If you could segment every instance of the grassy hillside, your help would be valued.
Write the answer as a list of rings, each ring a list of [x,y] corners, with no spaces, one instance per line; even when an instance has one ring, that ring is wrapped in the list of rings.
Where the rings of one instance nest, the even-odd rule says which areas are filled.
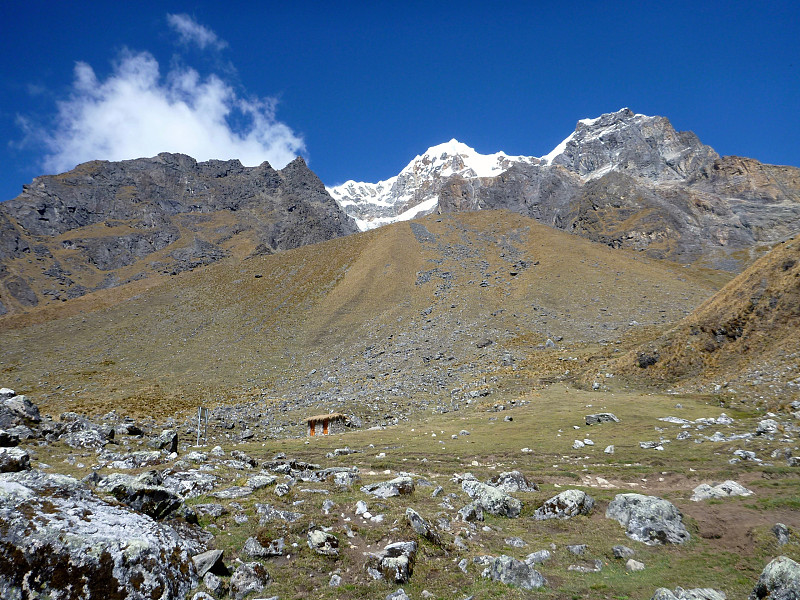
[[[383,403],[447,405],[474,390],[481,394],[516,393],[574,371],[599,344],[611,353],[623,339],[641,339],[686,315],[722,283],[717,273],[690,270],[614,250],[552,229],[507,211],[485,211],[422,219],[272,255],[229,260],[171,277],[153,278],[0,320],[0,366],[4,383],[36,396],[45,411],[82,410],[97,414],[115,407],[160,416],[193,409],[197,405],[281,397],[324,404],[357,403],[367,413],[381,413]],[[553,350],[543,348],[548,337],[557,343]],[[375,409],[362,404],[370,398]]]

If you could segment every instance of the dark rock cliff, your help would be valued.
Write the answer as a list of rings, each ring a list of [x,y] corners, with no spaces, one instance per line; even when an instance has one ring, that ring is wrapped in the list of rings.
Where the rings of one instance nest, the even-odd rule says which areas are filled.
[[[244,167],[238,160],[198,162],[186,155],[163,153],[155,157],[116,162],[96,161],[82,164],[67,173],[35,178],[18,197],[0,204],[0,312],[32,306],[45,299],[67,299],[157,273],[176,273],[215,261],[229,255],[263,254],[316,243],[358,231],[353,221],[343,213],[301,157],[277,171],[266,162],[256,167]]]

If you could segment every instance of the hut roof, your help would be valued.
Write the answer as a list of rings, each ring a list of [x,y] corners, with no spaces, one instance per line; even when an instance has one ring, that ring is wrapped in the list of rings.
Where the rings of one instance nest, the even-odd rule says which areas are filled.
[[[333,413],[329,414],[325,414],[312,416],[305,419],[305,422],[315,422],[327,420],[346,420],[347,416],[342,413]]]

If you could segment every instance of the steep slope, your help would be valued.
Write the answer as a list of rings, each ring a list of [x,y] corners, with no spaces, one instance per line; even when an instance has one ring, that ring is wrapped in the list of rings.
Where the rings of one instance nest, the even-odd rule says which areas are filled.
[[[542,159],[517,157],[501,164],[502,173],[479,173],[477,169],[463,169],[444,178],[419,170],[414,189],[429,189],[421,210],[440,213],[499,208],[513,210],[550,225],[613,247],[643,251],[653,257],[739,271],[771,245],[800,230],[800,169],[762,164],[755,160],[736,157],[721,157],[690,132],[677,132],[666,118],[646,116],[626,109],[579,121],[573,133]],[[398,219],[398,212],[389,210],[398,198],[395,187],[383,186],[379,211],[366,201],[360,203],[360,226],[373,215],[375,224]],[[350,202],[350,196],[334,196],[342,203]]]
[[[163,153],[153,158],[117,162],[97,161],[86,163],[65,174],[38,177],[16,198],[0,204],[0,313],[23,309],[53,300],[64,300],[159,273],[172,274],[213,262],[229,254],[240,256],[289,249],[355,232],[356,228],[325,191],[324,187],[300,157],[278,172],[266,164],[246,169],[238,160],[198,162],[185,155]]]
[[[611,249],[553,229],[509,211],[482,211],[421,219],[249,260],[227,257],[211,265],[171,277],[139,281],[119,288],[98,291],[66,303],[0,319],[0,358],[6,378],[37,397],[47,411],[77,410],[106,411],[116,405],[153,414],[172,414],[205,402],[260,401],[277,396],[288,398],[293,406],[312,405],[324,411],[350,407],[373,420],[397,417],[411,410],[448,410],[482,396],[526,390],[578,366],[584,348],[602,339],[606,344],[678,321],[717,287],[683,269]],[[545,349],[549,337],[558,347]]]
[[[705,302],[665,335],[629,354],[617,364],[617,370],[636,377],[707,391],[739,392],[748,391],[784,404],[800,398],[800,241],[795,237],[777,246]]]
[[[452,176],[458,176],[470,179],[478,177],[491,177],[499,174],[516,164],[537,164],[540,160],[534,157],[508,156],[502,152],[489,155],[481,155],[468,146],[453,139],[446,143],[431,147],[421,155],[416,156],[398,175],[377,183],[348,181],[343,184],[327,188],[331,195],[348,214],[355,219],[361,230],[366,230],[390,223],[407,220],[433,212],[437,205],[437,195],[446,179]]]

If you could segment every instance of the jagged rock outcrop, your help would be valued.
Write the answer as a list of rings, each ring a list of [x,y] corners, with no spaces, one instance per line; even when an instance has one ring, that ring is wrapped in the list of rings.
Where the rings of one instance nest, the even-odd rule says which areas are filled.
[[[48,298],[64,300],[157,273],[175,274],[217,261],[229,255],[265,254],[326,240],[358,231],[353,221],[342,212],[314,174],[300,157],[281,170],[275,170],[266,162],[256,167],[244,167],[238,160],[198,162],[186,155],[163,153],[155,157],[116,162],[92,161],[63,174],[35,178],[17,198],[0,203],[0,301],[7,312],[33,306]]]

